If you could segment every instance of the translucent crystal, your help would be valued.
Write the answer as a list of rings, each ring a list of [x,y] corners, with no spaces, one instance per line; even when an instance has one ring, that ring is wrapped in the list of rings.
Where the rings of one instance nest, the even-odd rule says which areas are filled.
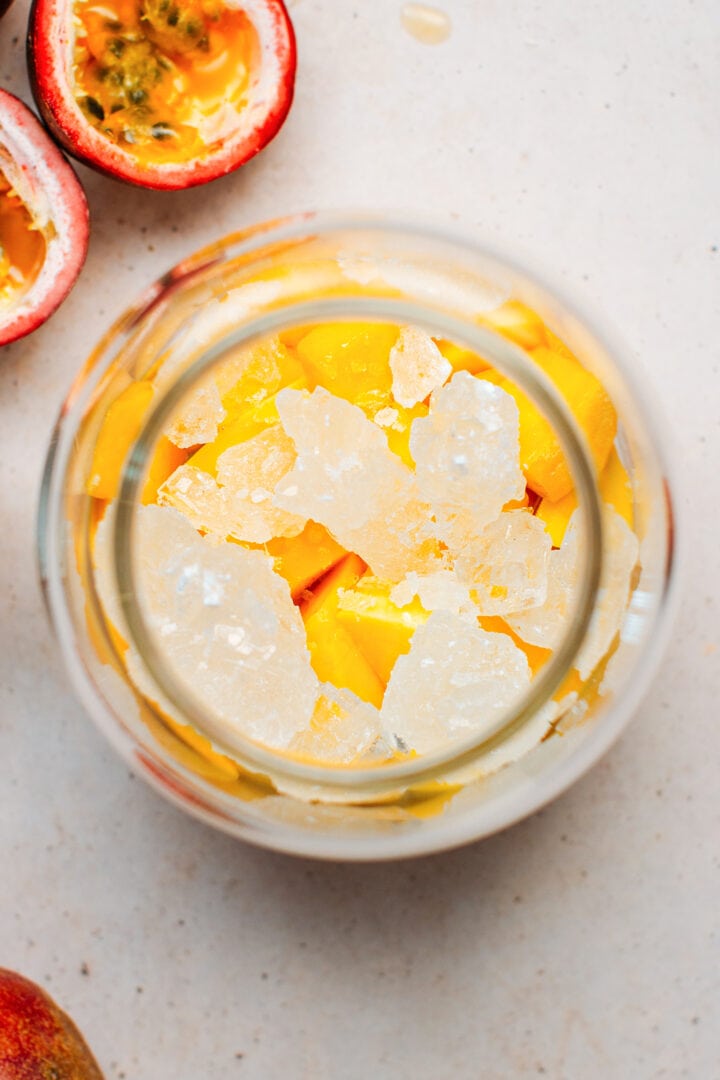
[[[414,633],[409,653],[400,656],[395,665],[386,692],[381,713],[384,728],[402,747],[422,753],[439,749],[450,741],[477,736],[490,729],[527,688],[530,681],[530,669],[525,655],[506,634],[485,632],[474,622],[448,612],[434,612]]]
[[[272,500],[276,485],[292,467],[296,456],[293,444],[279,424],[274,424],[255,436],[224,451],[217,459],[217,480],[189,463],[179,467],[158,491],[158,504],[171,506],[183,513],[196,528],[222,538],[230,537],[240,541],[264,543],[276,536],[293,536],[302,531],[306,520],[275,506]]]
[[[307,727],[317,699],[317,680],[312,669],[301,615],[292,601],[287,583],[273,571],[273,560],[263,552],[200,537],[184,516],[172,509],[150,505],[137,508],[133,545],[138,602],[173,680],[183,684],[222,725],[274,748],[287,748],[298,733]]]
[[[274,338],[253,346],[245,347],[232,354],[220,363],[187,394],[164,433],[178,447],[188,447],[214,440],[228,409],[239,411],[261,402],[276,391],[281,383],[280,364],[287,352],[278,340]]]
[[[431,394],[429,415],[413,420],[409,449],[416,464],[416,475],[420,496],[431,504],[436,520],[437,535],[454,551],[461,550],[499,515],[506,502],[524,496],[525,482],[519,463],[519,426],[517,405],[509,394],[493,384],[460,370],[446,385]]]
[[[394,398],[400,405],[409,408],[427,398],[430,393],[444,384],[452,372],[452,366],[442,354],[433,340],[425,331],[413,326],[403,326],[401,330],[397,342],[390,351],[389,362],[393,377],[392,390]]]
[[[376,412],[373,418],[375,423],[381,427],[386,428],[396,426],[399,416],[398,410],[389,406],[380,409]]]
[[[442,568],[430,573],[420,574],[413,572],[408,573],[399,584],[394,587],[390,594],[391,601],[400,608],[411,603],[416,596],[424,609],[429,612],[439,610],[456,613],[472,613],[475,609],[467,586],[458,577],[452,569]]]
[[[316,388],[311,394],[286,388],[277,395],[277,407],[284,428],[294,442],[297,456],[294,467],[277,486],[274,503],[289,512],[322,523],[340,544],[361,556],[378,576],[390,581],[398,580],[406,570],[425,567],[436,559],[438,546],[429,531],[429,508],[418,496],[412,472],[389,450],[385,434],[359,408],[321,388]]]
[[[208,378],[185,399],[164,432],[168,439],[181,449],[211,441],[216,437],[219,425],[225,417],[225,410],[222,404],[220,393],[214,379]]]
[[[523,641],[542,648],[555,649],[561,642],[573,612],[580,568],[579,557],[578,534],[576,526],[576,514],[573,514],[560,549],[550,551],[547,561],[547,575],[546,596],[544,602],[538,606],[514,613],[505,613],[504,619]]]
[[[637,563],[639,546],[637,538],[623,519],[611,506],[606,505],[603,516],[603,547],[604,563],[597,603],[585,641],[574,664],[582,678],[587,678],[606,653],[622,625],[628,606],[632,573]],[[525,642],[547,648],[556,648],[560,643],[571,618],[579,589],[582,560],[582,532],[580,511],[576,510],[570,520],[561,548],[550,553],[548,564],[548,588],[545,603],[535,608],[505,616],[507,623]]]
[[[480,612],[485,615],[502,615],[540,606],[544,603],[547,593],[548,561],[551,549],[551,539],[542,521],[524,509],[502,512],[497,519],[486,526],[480,535],[471,539],[456,557],[455,564],[458,576],[470,589]]]
[[[321,761],[348,764],[372,753],[381,736],[380,714],[376,708],[360,699],[348,689],[339,689],[330,684],[321,683],[319,695],[309,728],[295,737],[290,745],[291,750]]]

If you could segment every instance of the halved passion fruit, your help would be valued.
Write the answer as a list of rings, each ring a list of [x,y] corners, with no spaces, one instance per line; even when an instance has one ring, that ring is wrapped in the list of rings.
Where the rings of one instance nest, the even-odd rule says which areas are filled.
[[[165,190],[185,188],[210,181],[236,169],[266,146],[282,125],[292,102],[296,62],[295,41],[291,23],[281,0],[34,0],[30,21],[28,47],[33,93],[44,119],[61,145],[78,159],[110,175],[141,186]]]
[[[86,256],[89,228],[87,203],[82,188],[72,169],[29,109],[10,93],[0,90],[0,345],[8,344],[37,328],[55,311],[75,283]]]

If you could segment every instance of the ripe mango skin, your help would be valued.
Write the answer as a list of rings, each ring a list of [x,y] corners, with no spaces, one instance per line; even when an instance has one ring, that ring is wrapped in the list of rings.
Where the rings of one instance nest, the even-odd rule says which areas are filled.
[[[60,1080],[103,1080],[103,1075],[84,1039],[73,1022],[40,987],[17,973],[0,968],[0,1080],[43,1080],[53,1078]]]

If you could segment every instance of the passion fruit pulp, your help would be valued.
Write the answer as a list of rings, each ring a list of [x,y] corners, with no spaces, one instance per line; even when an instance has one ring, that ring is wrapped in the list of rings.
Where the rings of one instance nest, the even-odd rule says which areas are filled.
[[[179,189],[203,183],[233,171],[261,150],[279,130],[291,105],[296,64],[294,34],[282,0],[245,0],[237,5],[228,0],[107,0],[101,6],[91,0],[34,0],[30,21],[28,48],[33,93],[43,117],[60,144],[77,158],[109,175],[142,186],[160,189]]]
[[[77,279],[86,255],[89,230],[87,203],[82,189],[72,169],[29,109],[12,95],[0,89],[0,345],[8,344],[36,329],[54,312],[67,295]]]

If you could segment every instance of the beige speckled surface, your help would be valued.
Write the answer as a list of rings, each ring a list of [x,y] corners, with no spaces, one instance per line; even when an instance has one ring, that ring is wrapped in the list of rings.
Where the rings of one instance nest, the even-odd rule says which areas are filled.
[[[713,0],[668,3],[444,1],[455,25],[447,43],[421,46],[402,30],[396,0],[295,0],[300,66],[295,108],[277,142],[239,174],[204,189],[170,196],[129,190],[83,170],[94,221],[89,260],[78,287],[59,314],[34,337],[7,349],[0,360],[0,511],[4,523],[0,580],[3,638],[0,653],[0,961],[41,981],[76,1016],[111,1080],[214,1080],[218,1078],[445,1078],[597,1080],[720,1077],[720,867],[718,535],[717,462],[720,456],[718,58],[720,28]],[[685,484],[680,503],[691,527],[691,557],[675,644],[635,723],[607,758],[566,796],[529,821],[479,846],[416,863],[359,867],[312,864],[251,850],[186,819],[132,777],[95,731],[68,690],[41,607],[33,556],[33,516],[48,433],[71,377],[102,330],[149,279],[195,247],[235,227],[297,208],[354,206],[457,212],[468,225],[546,265],[616,324],[674,421]],[[27,0],[18,0],[0,28],[0,84],[28,99],[22,51]]]

